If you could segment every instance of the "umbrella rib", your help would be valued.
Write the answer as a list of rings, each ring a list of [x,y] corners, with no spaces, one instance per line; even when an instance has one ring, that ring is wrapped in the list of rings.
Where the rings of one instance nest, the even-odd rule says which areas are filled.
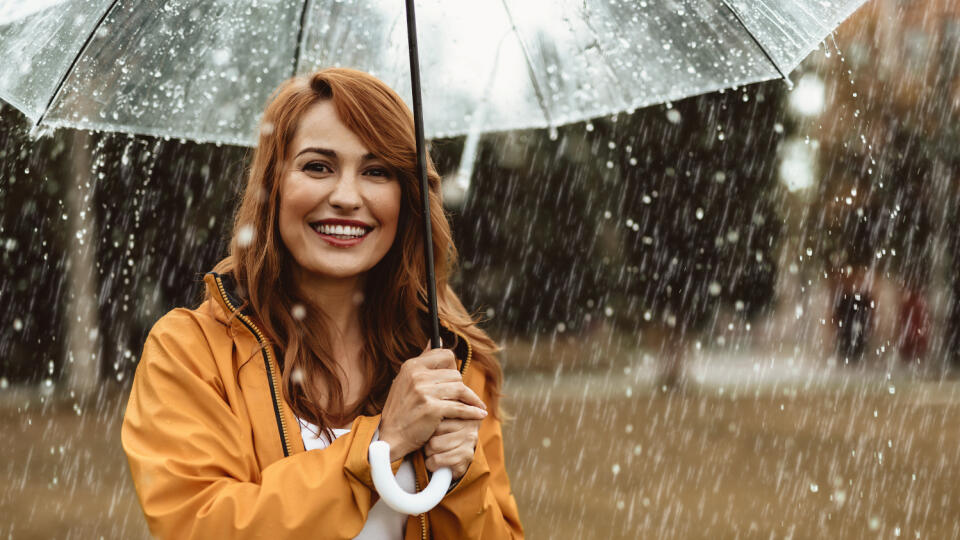
[[[548,126],[553,126],[553,122],[549,111],[546,104],[546,100],[538,81],[536,77],[536,72],[532,62],[528,48],[517,27],[506,0],[502,0],[502,3],[514,33],[517,37],[519,43],[528,69],[528,73],[539,105],[545,117]]]
[[[793,84],[792,82],[779,66],[767,49],[753,33],[747,25],[737,10],[730,4],[728,0],[721,0],[721,2],[733,15],[754,42],[780,75],[787,85],[792,88]]]
[[[62,75],[57,85],[46,106],[41,113],[34,126],[35,129],[39,127],[47,114],[70,74],[78,62],[80,58],[85,52],[96,33],[108,15],[120,0],[113,0],[97,21],[93,26],[88,36],[69,66]]]
[[[297,37],[294,54],[294,60],[292,76],[296,76],[299,70],[300,59],[301,55],[301,50],[303,46],[303,39],[305,31],[306,17],[311,0],[304,0],[300,15],[298,35]]]

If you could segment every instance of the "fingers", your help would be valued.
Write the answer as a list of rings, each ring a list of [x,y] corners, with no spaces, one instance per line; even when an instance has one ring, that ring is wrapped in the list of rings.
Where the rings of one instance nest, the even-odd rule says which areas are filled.
[[[457,480],[462,477],[473,460],[474,452],[468,448],[461,447],[447,452],[432,455],[426,459],[426,466],[429,471],[434,472],[443,467],[449,467],[452,472],[453,479]]]
[[[432,436],[437,436],[469,429],[478,430],[480,426],[480,422],[474,420],[444,419],[440,423]]]
[[[487,409],[486,405],[481,398],[478,397],[475,392],[464,384],[461,382],[459,394],[456,396],[462,402],[485,410]]]
[[[481,420],[485,418],[488,414],[486,410],[457,401],[448,401],[442,401],[438,409],[441,417],[445,419]]]
[[[429,391],[432,396],[439,399],[456,401],[482,409],[486,410],[486,405],[473,391],[458,379],[454,380],[448,380],[441,382],[435,382]]]
[[[421,354],[418,358],[420,363],[425,367],[432,369],[452,369],[457,370],[456,361],[454,353],[448,349],[431,349]]]
[[[428,457],[435,454],[442,454],[457,448],[464,447],[471,450],[475,448],[478,441],[478,431],[474,428],[437,435],[430,438],[424,448],[425,452]]]

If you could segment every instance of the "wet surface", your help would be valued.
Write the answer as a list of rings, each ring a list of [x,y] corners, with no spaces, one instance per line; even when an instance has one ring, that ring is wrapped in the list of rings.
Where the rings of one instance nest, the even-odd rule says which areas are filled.
[[[645,382],[641,367],[629,376],[596,371],[577,375],[511,375],[507,382],[505,406],[515,418],[504,426],[508,469],[528,538],[948,538],[960,534],[953,516],[960,512],[960,434],[954,427],[960,411],[960,382],[888,376],[877,370],[836,371],[817,380],[768,375],[752,381],[753,369],[741,369],[739,381],[709,374],[710,361],[692,364],[687,386],[666,393]],[[17,396],[7,389],[0,420],[5,440],[2,469],[6,481],[0,494],[0,538],[144,538],[148,536],[119,442],[120,417],[126,397],[118,393],[78,411],[69,401],[43,407],[34,396]],[[736,366],[715,373],[737,374]]]
[[[505,428],[508,467],[529,538],[956,538],[960,531],[954,517],[960,510],[956,487],[960,481],[960,437],[954,427],[960,410],[956,397],[960,387],[956,382],[901,380],[892,383],[882,372],[839,373],[819,384],[766,379],[767,384],[738,385],[709,379],[666,393],[648,385],[628,391],[598,392],[603,376],[567,377],[550,392],[528,391],[529,377],[509,383],[506,391],[514,396],[506,402],[517,418]],[[590,394],[576,388],[576,379],[593,382]]]

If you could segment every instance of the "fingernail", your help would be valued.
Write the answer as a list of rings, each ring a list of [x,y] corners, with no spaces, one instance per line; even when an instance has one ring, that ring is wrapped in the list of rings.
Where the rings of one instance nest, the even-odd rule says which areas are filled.
[[[485,409],[481,409],[481,415],[485,417],[489,414],[488,413]]]

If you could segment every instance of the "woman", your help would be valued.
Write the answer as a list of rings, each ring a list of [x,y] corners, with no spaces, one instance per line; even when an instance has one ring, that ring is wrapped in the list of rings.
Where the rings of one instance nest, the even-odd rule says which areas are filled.
[[[415,170],[413,116],[394,91],[375,78],[355,70],[331,69],[283,83],[266,109],[246,188],[237,213],[229,255],[205,276],[206,296],[198,309],[173,309],[154,326],[145,344],[123,423],[122,439],[140,501],[152,532],[161,538],[522,538],[523,534],[504,465],[498,407],[500,372],[494,342],[476,325],[446,282],[456,254],[439,196],[440,178],[428,163],[433,243],[444,349],[426,350],[423,241],[417,225],[422,212]],[[407,518],[385,507],[373,489],[366,450],[375,438],[390,442],[394,471],[413,488],[423,488],[431,471],[450,466],[455,482],[443,501],[427,514]]]

